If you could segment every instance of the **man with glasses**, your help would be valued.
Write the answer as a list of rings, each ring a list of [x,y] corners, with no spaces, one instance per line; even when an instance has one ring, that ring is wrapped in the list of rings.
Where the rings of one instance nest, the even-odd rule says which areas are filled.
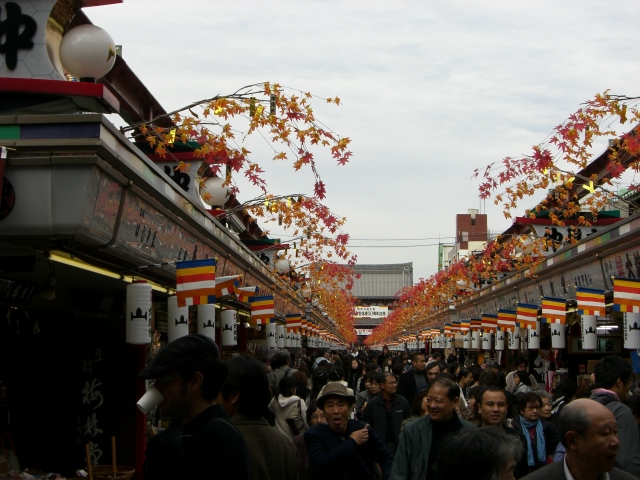
[[[185,479],[195,478],[202,479],[224,478],[249,479],[248,466],[249,462],[247,448],[240,433],[230,420],[222,406],[214,403],[227,374],[226,365],[221,362],[218,347],[211,339],[203,335],[188,335],[175,340],[165,345],[139,375],[143,379],[155,379],[154,385],[164,397],[160,407],[163,416],[168,416],[182,425],[182,434],[176,478]]]
[[[399,440],[402,421],[412,416],[411,406],[405,398],[396,394],[398,387],[398,382],[395,375],[391,373],[384,373],[384,379],[378,384],[382,393],[373,397],[368,403],[364,411],[363,417],[363,421],[369,424],[385,443],[393,455],[395,453]]]

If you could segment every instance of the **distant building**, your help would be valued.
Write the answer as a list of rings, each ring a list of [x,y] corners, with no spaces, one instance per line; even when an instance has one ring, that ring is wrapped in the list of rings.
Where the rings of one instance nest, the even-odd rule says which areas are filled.
[[[361,276],[355,279],[352,293],[357,298],[356,317],[355,325],[359,342],[369,335],[375,326],[381,323],[394,308],[398,292],[404,287],[413,286],[413,263],[409,262],[400,264],[380,264],[358,265],[354,266],[354,273]]]
[[[479,213],[478,209],[469,209],[467,214],[456,214],[456,237],[455,244],[439,244],[438,271],[445,270],[456,261],[464,257],[468,257],[475,252],[482,252],[490,238],[490,233],[487,226],[487,215]]]

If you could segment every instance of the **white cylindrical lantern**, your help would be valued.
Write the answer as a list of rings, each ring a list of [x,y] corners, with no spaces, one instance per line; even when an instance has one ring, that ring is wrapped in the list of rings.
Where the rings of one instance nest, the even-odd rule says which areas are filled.
[[[151,343],[151,325],[152,303],[152,286],[144,281],[137,281],[127,286],[126,293],[126,309],[125,313],[126,319],[126,342],[132,344],[147,344]]]
[[[471,332],[471,348],[475,349],[479,349],[481,345],[481,341],[480,332],[476,330],[475,330]]]
[[[203,201],[210,206],[222,206],[229,200],[231,192],[229,185],[223,186],[225,179],[217,177],[209,177],[205,179],[200,188],[200,194]]]
[[[197,306],[197,333],[208,337],[215,341],[215,313],[216,309],[214,304],[201,304]]]
[[[528,335],[527,337],[528,341],[528,350],[536,349],[540,349],[540,322],[536,321],[534,327],[528,326]]]
[[[189,314],[188,307],[178,307],[177,302],[177,297],[174,295],[167,298],[168,323],[168,342],[171,342],[176,339],[189,334],[188,327],[188,320]]]
[[[566,342],[565,325],[557,323],[551,323],[551,330],[552,348],[556,349],[565,348],[566,346]]]
[[[277,347],[276,336],[276,324],[274,323],[267,323],[265,326],[266,338],[267,344],[267,348],[275,348]]]
[[[292,346],[292,335],[290,332],[286,332],[285,335],[284,347],[287,348],[291,348]]]
[[[84,24],[75,27],[66,33],[59,45],[60,60],[65,70],[74,77],[81,79],[99,79],[108,73],[114,65],[116,58],[116,49],[113,40],[107,32],[93,24]]]
[[[582,350],[596,350],[598,345],[597,330],[597,317],[594,315],[581,315],[581,330]]]
[[[471,348],[471,333],[469,330],[462,335],[463,344],[463,348],[467,349]]]
[[[297,333],[296,336],[296,347],[301,347],[302,343],[302,335],[299,333]]]
[[[623,325],[624,329],[624,348],[629,349],[640,349],[640,313],[629,312],[625,312]]]
[[[482,349],[488,351],[492,350],[492,333],[490,332],[483,332],[482,341]]]
[[[514,330],[515,331],[512,331],[508,332],[508,349],[511,350],[519,350],[520,346],[520,328],[516,326]]]
[[[453,348],[453,338],[449,336],[447,336],[446,339],[446,348],[449,349]]]
[[[237,314],[236,310],[228,309],[221,312],[221,326],[222,330],[221,341],[222,346],[233,346],[237,345],[237,323],[236,318]]]
[[[282,325],[277,324],[276,327],[276,338],[277,348],[284,348],[285,346],[285,327]]]
[[[505,337],[507,333],[503,331],[498,331],[496,332],[495,345],[495,350],[504,351],[505,347]]]

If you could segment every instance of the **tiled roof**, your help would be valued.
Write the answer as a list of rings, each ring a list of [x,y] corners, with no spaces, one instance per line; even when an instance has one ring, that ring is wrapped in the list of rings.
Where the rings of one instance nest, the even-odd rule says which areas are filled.
[[[412,262],[408,263],[396,264],[381,264],[355,265],[354,272],[361,275],[360,278],[355,280],[352,292],[357,298],[378,299],[393,298],[404,286],[413,286],[413,271]]]

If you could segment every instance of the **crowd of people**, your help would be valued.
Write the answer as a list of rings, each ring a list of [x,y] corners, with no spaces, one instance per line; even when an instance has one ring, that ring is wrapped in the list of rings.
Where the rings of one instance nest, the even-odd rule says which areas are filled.
[[[640,478],[640,397],[629,394],[633,374],[629,362],[617,356],[604,357],[596,366],[589,390],[577,392],[576,383],[564,378],[552,394],[547,393],[529,372],[527,358],[516,358],[515,370],[506,375],[495,362],[483,369],[462,356],[443,359],[439,353],[392,356],[387,348],[380,354],[363,352],[336,354],[318,349],[314,358],[278,351],[268,367],[247,355],[236,356],[223,363],[217,345],[204,335],[189,335],[165,345],[139,376],[152,380],[165,399],[159,406],[163,416],[172,418],[171,426],[153,437],[147,445],[145,479],[229,478],[248,479],[483,479],[552,479],[583,480]]]

